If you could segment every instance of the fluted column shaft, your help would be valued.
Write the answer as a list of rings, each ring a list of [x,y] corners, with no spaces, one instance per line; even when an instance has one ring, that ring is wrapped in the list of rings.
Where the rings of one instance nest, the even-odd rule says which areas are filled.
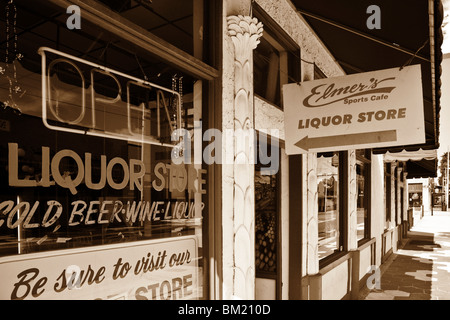
[[[252,17],[239,15],[227,16],[228,34],[232,41],[234,48],[234,70],[233,127],[234,131],[233,156],[233,215],[232,219],[233,227],[233,275],[232,292],[233,298],[250,299],[255,299],[254,232],[255,211],[254,190],[254,152],[253,135],[254,131],[253,114],[253,51],[258,44],[263,31],[262,24]]]

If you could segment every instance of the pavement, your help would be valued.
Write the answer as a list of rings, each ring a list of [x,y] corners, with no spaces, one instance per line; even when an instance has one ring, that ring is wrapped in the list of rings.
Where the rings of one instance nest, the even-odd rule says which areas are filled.
[[[420,220],[417,216],[413,226],[397,252],[393,253],[380,268],[381,279],[378,285],[371,290],[366,287],[360,292],[359,300],[450,300],[450,212],[440,211],[434,211],[432,216],[428,211]]]

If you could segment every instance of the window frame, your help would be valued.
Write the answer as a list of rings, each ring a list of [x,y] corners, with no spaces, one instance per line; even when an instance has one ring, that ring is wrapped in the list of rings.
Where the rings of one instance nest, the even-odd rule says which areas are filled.
[[[282,262],[283,257],[282,250],[283,252],[282,243],[282,176],[281,161],[280,162],[278,170],[273,174],[276,185],[275,196],[275,225],[274,230],[275,234],[274,241],[275,246],[274,250],[276,255],[275,258],[275,271],[269,271],[259,270],[256,265],[256,241],[258,241],[256,238],[256,193],[255,195],[255,237],[254,241],[255,245],[254,249],[255,255],[255,278],[268,279],[275,280],[275,293],[276,299],[280,299],[282,295]],[[255,148],[255,159],[259,161],[259,148],[263,142],[266,148],[266,153],[269,150],[273,151],[272,146],[275,140],[279,147],[277,148],[278,158],[281,160],[281,150],[284,146],[284,143],[273,136],[258,131],[257,140],[258,138]],[[255,173],[263,168],[267,166],[267,164],[263,164],[258,161],[254,166]],[[260,140],[264,135],[265,139]],[[256,192],[256,187],[254,191]]]
[[[394,170],[394,194],[395,218],[395,225],[396,227],[399,223],[398,224],[399,214],[399,208],[398,204],[399,198],[399,187],[398,174],[399,170],[397,165]]]
[[[279,280],[281,272],[281,206],[281,172],[280,168],[276,173],[270,176],[274,176],[275,182],[277,186],[275,193],[275,226],[274,230],[275,234],[275,240],[274,238],[276,256],[275,261],[275,271],[267,271],[261,270],[255,266],[255,276],[260,278],[273,279]],[[265,165],[258,162],[254,165],[255,169],[255,173],[261,170]],[[277,138],[271,137],[273,136],[267,136],[267,140],[266,148],[271,150],[271,142],[268,141],[270,137],[271,141]],[[277,152],[281,155],[281,150],[279,147]],[[255,208],[255,219],[256,217],[256,206]],[[255,196],[255,206],[257,200]],[[258,141],[258,147],[260,144],[259,139]],[[257,240],[255,235],[255,244]],[[256,218],[255,220],[255,226],[256,224]]]
[[[166,63],[171,65],[204,80],[214,80],[220,77],[220,72],[218,68],[209,64],[180,49],[133,22],[122,17],[119,13],[115,12],[106,5],[99,1],[81,1],[78,5],[83,13],[82,19],[86,19],[120,38],[124,38],[138,47],[145,51],[151,52]],[[65,0],[49,0],[50,3],[59,6],[65,10],[71,4]],[[208,19],[204,19],[205,24],[208,23]],[[213,37],[208,41],[213,41]],[[208,59],[203,60],[208,61]]]
[[[205,53],[205,58],[201,59],[195,57],[177,48],[165,41],[155,36],[150,32],[145,30],[129,21],[120,18],[120,15],[107,8],[98,1],[89,1],[89,3],[82,1],[80,5],[83,15],[83,19],[85,19],[94,25],[110,30],[118,38],[123,38],[134,43],[144,51],[155,52],[159,59],[167,64],[172,64],[178,69],[191,74],[201,81],[202,95],[202,114],[204,118],[213,118],[214,112],[209,110],[207,102],[217,99],[217,96],[211,88],[219,83],[220,75],[220,71],[216,67],[209,64],[209,59]],[[204,261],[202,274],[199,273],[199,282],[203,281],[203,298],[206,299],[220,294],[214,292],[214,284],[213,280],[214,274],[210,275],[210,269],[209,262],[210,258],[216,256],[211,248],[218,244],[203,240],[203,247],[204,250],[203,255]],[[221,182],[216,179],[210,179],[214,173],[211,167],[208,171],[207,181],[208,195],[205,196],[205,204],[213,208],[214,203],[211,199],[215,198],[212,196],[213,185]],[[212,239],[215,233],[210,231],[214,218],[212,213],[204,215],[204,220],[202,224],[202,236],[206,239]],[[61,0],[50,0],[49,3],[65,8],[64,5],[67,1]],[[215,6],[209,5],[204,10],[210,12],[219,12],[217,3]],[[214,51],[217,46],[211,35],[211,51]],[[215,30],[218,34],[219,27],[217,23],[214,23]],[[205,15],[205,26],[209,20]],[[56,249],[62,253],[67,249]],[[124,34],[130,35],[130,38],[125,38]],[[134,145],[130,143],[128,147]],[[207,54],[212,55],[209,51]],[[216,59],[213,61],[220,61]]]
[[[284,110],[283,104],[282,87],[285,84],[295,82],[300,82],[301,78],[300,48],[298,44],[284,31],[282,27],[277,24],[257,3],[252,3],[253,14],[264,26],[264,32],[260,40],[261,41],[267,41],[270,46],[278,53],[278,62],[271,67],[276,69],[277,75],[277,80],[272,89],[275,90],[273,100],[271,97],[263,96],[254,90],[254,95],[279,109]],[[257,53],[261,45],[261,43],[254,51],[253,56]],[[279,97],[279,104],[275,101],[278,93]],[[273,77],[267,77],[268,81]],[[289,59],[290,56],[295,58]],[[252,65],[256,65],[254,61]],[[253,81],[255,84],[255,76]],[[265,91],[268,91],[267,86]]]
[[[339,151],[335,153],[339,154],[339,168],[338,166],[339,180],[339,221],[338,225],[339,229],[339,234],[338,238],[339,244],[338,249],[333,253],[320,259],[319,260],[319,270],[331,264],[343,256],[348,253],[348,204],[349,186],[348,182],[349,176],[349,151]],[[315,62],[314,62],[314,80],[328,78]],[[335,152],[324,152],[317,155],[318,158],[320,155],[329,156]]]
[[[385,180],[384,184],[385,204],[385,230],[389,229],[390,228],[390,224],[392,220],[392,206],[391,208],[392,200],[392,174],[391,172],[392,164],[387,162],[384,165]]]
[[[356,156],[356,165],[358,165],[358,161],[361,162],[365,165],[364,178],[364,194],[365,196],[363,200],[364,206],[366,213],[364,219],[364,234],[363,238],[359,239],[359,241],[357,237],[358,246],[360,246],[366,242],[371,239],[371,164],[371,160],[372,154],[370,149],[362,149],[363,153],[362,156],[355,152]]]
[[[339,228],[337,237],[338,241],[337,249],[332,253],[319,259],[319,269],[321,269],[340,258],[347,253],[348,249],[348,201],[348,195],[349,187],[347,182],[349,177],[348,162],[348,151],[337,151],[332,154],[338,154],[339,159],[338,170],[338,189],[339,187],[338,196],[339,201],[338,208],[338,228]],[[325,156],[327,156],[332,153],[325,153]],[[316,156],[319,157],[320,153]]]

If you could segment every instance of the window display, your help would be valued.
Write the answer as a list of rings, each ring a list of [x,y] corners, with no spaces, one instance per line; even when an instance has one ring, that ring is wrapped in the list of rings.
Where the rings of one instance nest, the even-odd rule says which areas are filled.
[[[6,72],[0,79],[0,120],[8,125],[0,136],[0,270],[2,284],[0,299],[200,299],[206,297],[204,241],[207,170],[201,165],[175,161],[191,149],[180,149],[181,136],[176,131],[182,129],[192,136],[194,119],[201,119],[202,104],[194,101],[194,83],[199,79],[164,63],[152,53],[137,49],[134,44],[109,32],[107,25],[99,26],[83,18],[81,29],[69,31],[65,26],[65,10],[48,2],[14,1],[15,15],[11,11],[7,21],[1,21],[0,28],[12,32],[12,25],[16,36],[1,39],[0,69]],[[37,290],[26,291],[29,279]],[[196,86],[196,94],[201,97],[201,86]],[[138,11],[140,6],[136,4],[131,10]]]
[[[260,170],[255,169],[255,174],[255,233],[255,264],[257,272],[267,272],[276,274],[277,268],[277,260],[278,222],[278,212],[277,175],[262,175]]]

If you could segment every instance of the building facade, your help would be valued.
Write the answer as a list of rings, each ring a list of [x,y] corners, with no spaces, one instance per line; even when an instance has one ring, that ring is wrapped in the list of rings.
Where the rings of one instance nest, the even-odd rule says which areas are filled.
[[[7,30],[1,38],[0,87],[1,114],[0,241],[1,299],[129,299],[146,300],[189,299],[357,299],[360,289],[397,247],[408,231],[408,178],[417,173],[411,162],[420,163],[421,159],[386,158],[386,150],[359,149],[286,155],[283,85],[346,75],[350,73],[302,12],[301,1],[238,0],[140,1],[55,0],[30,2],[16,0],[7,2],[0,28]],[[432,92],[432,110],[439,110],[435,70],[424,85]],[[433,44],[428,46],[430,69],[440,64]],[[439,21],[432,12],[438,2],[429,1],[431,21]],[[437,118],[433,112],[431,122],[432,132]],[[435,35],[426,35],[435,42]]]

